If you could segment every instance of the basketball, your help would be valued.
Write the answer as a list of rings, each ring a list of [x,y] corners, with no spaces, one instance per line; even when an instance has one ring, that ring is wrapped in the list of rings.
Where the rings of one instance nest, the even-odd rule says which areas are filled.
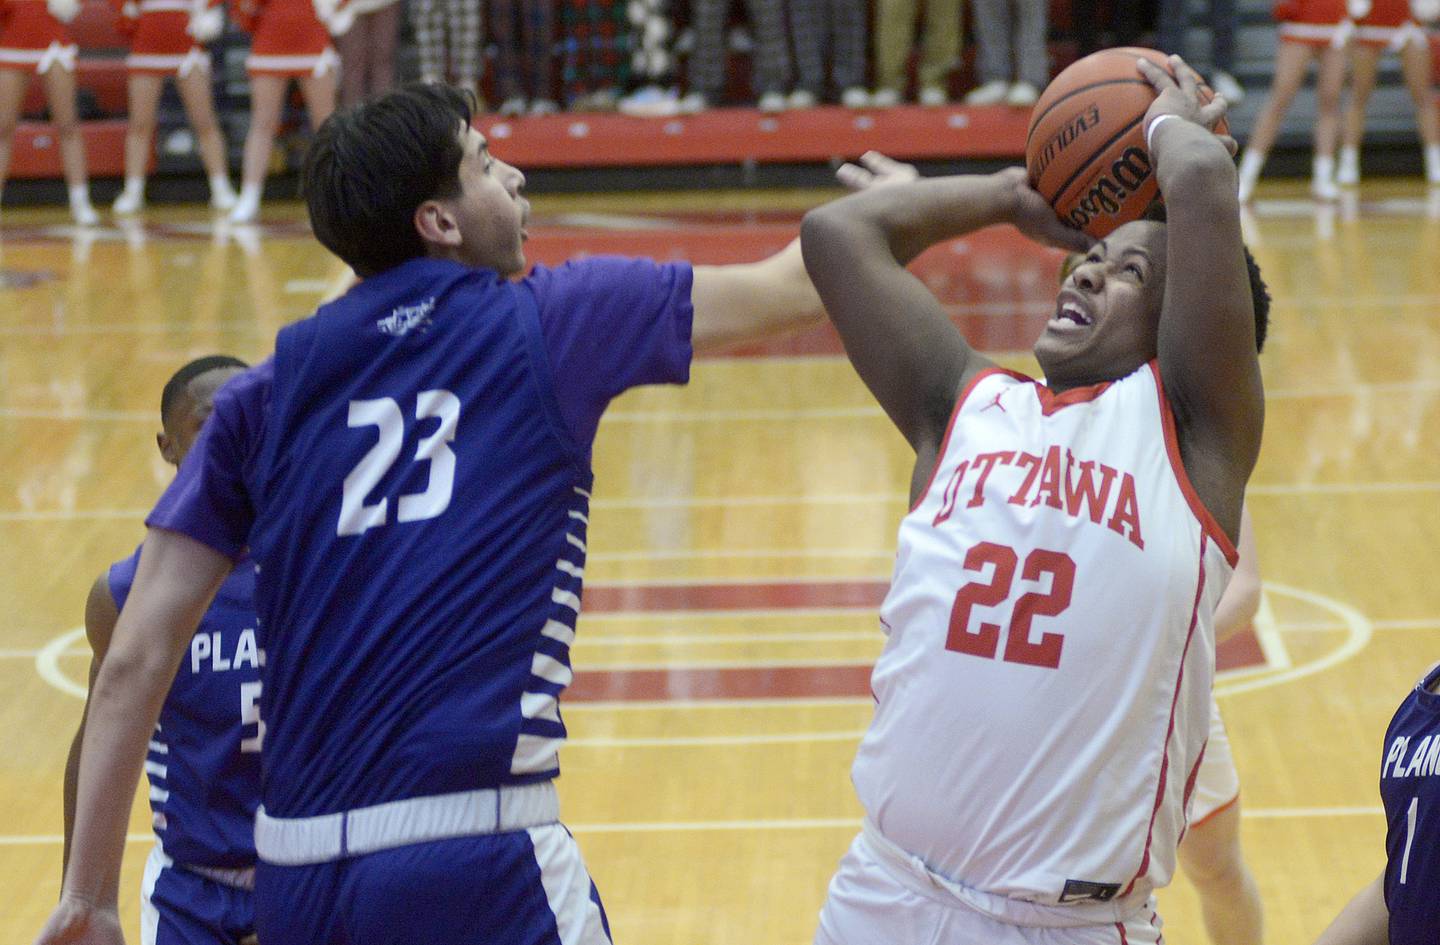
[[[1135,46],[1101,50],[1068,66],[1047,87],[1033,108],[1026,139],[1026,164],[1032,186],[1049,202],[1064,222],[1100,239],[1121,225],[1141,217],[1158,192],[1144,138],[1143,116],[1157,95],[1137,69],[1135,60],[1142,57],[1171,72],[1165,53]],[[1202,98],[1207,102],[1214,94],[1202,84]],[[1217,132],[1227,131],[1223,119]]]

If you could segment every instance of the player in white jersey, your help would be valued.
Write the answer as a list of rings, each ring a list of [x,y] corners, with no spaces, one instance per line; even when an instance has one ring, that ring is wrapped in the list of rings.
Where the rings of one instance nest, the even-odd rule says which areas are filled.
[[[1178,82],[1146,62],[1136,66],[1159,93],[1144,122],[1153,163],[1170,221],[1128,223],[1094,246],[1061,291],[1055,314],[1034,348],[1047,384],[999,369],[968,346],[938,303],[903,265],[933,243],[993,224],[1010,223],[1034,239],[1074,248],[1086,240],[1063,226],[1019,170],[876,187],[808,214],[801,233],[807,266],[859,374],[917,453],[910,513],[901,525],[894,579],[880,616],[890,635],[872,679],[877,709],[852,771],[867,821],[832,882],[815,941],[829,945],[904,945],[908,943],[1155,943],[1160,937],[1149,894],[1172,874],[1190,787],[1207,736],[1214,655],[1213,612],[1234,565],[1243,493],[1259,447],[1264,405],[1256,349],[1266,312],[1263,284],[1242,245],[1230,146],[1209,131],[1224,113],[1223,100],[1202,107],[1195,72],[1175,58]]]

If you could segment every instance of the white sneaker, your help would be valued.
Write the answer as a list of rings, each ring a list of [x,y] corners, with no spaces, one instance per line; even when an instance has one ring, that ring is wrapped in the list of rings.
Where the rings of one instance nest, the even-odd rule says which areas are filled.
[[[209,205],[213,210],[222,211],[232,210],[237,201],[238,197],[233,188],[227,183],[222,187],[212,187]]]
[[[757,106],[760,111],[766,113],[777,113],[785,110],[787,106],[786,96],[782,93],[777,91],[769,91],[762,94],[758,101]]]
[[[677,89],[651,85],[640,89],[619,101],[618,110],[623,114],[642,117],[671,117],[679,112],[679,97]]]
[[[1358,149],[1346,147],[1340,149],[1335,176],[1335,183],[1341,186],[1352,187],[1358,185],[1360,181],[1360,170]]]
[[[112,212],[117,215],[132,215],[138,213],[145,205],[143,191],[133,190],[127,188],[122,190],[112,206]]]
[[[1429,186],[1435,186],[1440,185],[1440,147],[1429,146],[1424,149],[1424,163],[1426,180]]]
[[[679,99],[677,106],[680,114],[693,114],[705,111],[711,106],[706,94],[699,92],[692,92]]]
[[[516,117],[526,114],[526,102],[524,98],[520,96],[515,96],[505,100],[496,111],[500,116],[509,117]]]
[[[91,203],[87,200],[81,203],[72,203],[71,208],[72,217],[77,225],[87,227],[98,225],[100,221],[100,216]]]
[[[843,89],[840,96],[840,102],[842,106],[852,109],[864,109],[872,106],[873,102],[867,90],[859,86],[854,86]]]
[[[1316,167],[1312,175],[1310,189],[1312,196],[1318,200],[1329,202],[1337,201],[1341,197],[1341,192],[1333,177],[1333,173],[1328,167]]]
[[[790,109],[806,109],[815,107],[817,103],[815,95],[811,92],[805,89],[796,89],[786,98],[786,107]]]
[[[548,99],[536,99],[529,104],[528,114],[532,116],[543,116],[557,113],[560,109],[555,101]]]
[[[1009,89],[1005,97],[1005,102],[1008,106],[1029,108],[1035,104],[1039,96],[1039,90],[1030,83],[1021,81],[1013,84]]]
[[[1212,73],[1210,85],[1213,91],[1225,98],[1230,105],[1238,105],[1244,100],[1245,93],[1243,88],[1234,76],[1222,70],[1217,70]]]
[[[889,108],[898,105],[901,100],[901,94],[899,90],[891,88],[879,88],[871,95],[870,100],[872,107],[879,108]]]
[[[928,107],[940,107],[948,104],[948,94],[942,86],[925,86],[920,91],[918,98],[919,104]]]
[[[260,207],[260,200],[249,200],[241,199],[236,202],[227,217],[230,223],[239,224],[252,223],[257,219]]]
[[[998,105],[1004,102],[1010,90],[1008,83],[1002,80],[993,80],[983,84],[967,93],[964,98],[965,105],[982,106]]]

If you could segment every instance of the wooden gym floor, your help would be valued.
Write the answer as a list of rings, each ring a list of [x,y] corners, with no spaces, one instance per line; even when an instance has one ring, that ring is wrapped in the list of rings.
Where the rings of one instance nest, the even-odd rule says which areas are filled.
[[[574,658],[579,674],[566,710],[574,739],[562,755],[564,811],[586,854],[621,945],[800,945],[809,941],[831,871],[859,825],[847,767],[868,717],[867,668],[881,647],[874,611],[888,578],[911,457],[846,365],[828,328],[699,362],[689,388],[635,391],[613,405],[599,433],[586,609]],[[1319,211],[1296,190],[1267,189],[1247,227],[1276,297],[1271,341],[1263,360],[1270,402],[1264,452],[1251,489],[1267,598],[1250,645],[1224,654],[1219,690],[1244,785],[1244,844],[1265,898],[1272,942],[1308,942],[1384,861],[1376,785],[1381,733],[1401,695],[1440,653],[1440,480],[1434,461],[1440,434],[1440,205],[1415,182],[1366,183],[1361,201]],[[51,213],[5,213],[0,267],[0,595],[7,603],[0,659],[0,945],[28,943],[58,895],[61,771],[82,703],[87,654],[79,628],[89,583],[142,536],[140,519],[170,475],[153,446],[161,384],[183,360],[216,351],[261,359],[279,325],[305,315],[343,270],[305,234],[296,206],[267,207],[265,227],[216,232],[200,209],[152,211],[143,225],[76,236]],[[710,262],[756,258],[788,241],[801,211],[826,193],[760,193],[537,198],[531,258],[550,263],[580,252],[623,252]],[[1057,257],[992,230],[934,251],[920,262],[926,280],[979,342],[1016,366],[1052,304]],[[1195,896],[1182,879],[1161,896],[1169,942],[1204,943]],[[133,936],[148,817],[138,800],[123,879],[122,917]]]

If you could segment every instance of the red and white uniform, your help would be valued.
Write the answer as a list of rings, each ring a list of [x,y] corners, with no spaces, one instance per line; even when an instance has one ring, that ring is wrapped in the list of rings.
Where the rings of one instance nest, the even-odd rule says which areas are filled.
[[[1190,830],[1239,801],[1240,782],[1227,732],[1217,704],[1212,699],[1209,737],[1193,790],[1189,815]]]
[[[1214,664],[1213,611],[1233,572],[1236,550],[1195,495],[1181,463],[1171,412],[1154,362],[1117,381],[1056,395],[1029,378],[999,370],[984,371],[961,396],[930,484],[900,527],[894,578],[880,615],[889,637],[872,675],[876,712],[851,771],[868,823],[850,857],[862,873],[868,856],[903,889],[955,905],[949,912],[1007,928],[1090,928],[1113,945],[1118,923],[1131,943],[1159,938],[1149,895],[1171,878],[1193,779],[1208,734]],[[823,914],[820,941],[886,941],[889,930],[851,931],[846,923],[886,922],[882,896],[846,893],[866,886],[842,865]],[[993,929],[976,927],[973,941],[992,941]]]
[[[339,58],[331,42],[330,32],[320,19],[313,0],[237,0],[231,8],[237,23],[252,36],[252,48],[245,65],[250,75],[269,75],[299,77],[323,75],[339,68]]]
[[[1279,25],[1278,32],[1281,41],[1320,47],[1345,45],[1353,33],[1354,28],[1348,18],[1346,0],[1276,0],[1272,10],[1273,16]]]
[[[116,2],[122,31],[131,38],[131,50],[126,59],[127,70],[132,73],[184,76],[195,70],[209,71],[211,65],[209,52],[186,30],[198,5],[190,0],[134,0],[130,2]],[[219,0],[199,4],[199,9],[218,6]]]
[[[49,12],[46,0],[0,0],[0,68],[44,74],[55,64],[70,72],[75,71],[78,48],[64,24]]]
[[[1412,14],[1410,0],[1368,0],[1369,11],[1357,21],[1356,40],[1366,46],[1397,50],[1411,42],[1425,42],[1426,38],[1423,30]]]

